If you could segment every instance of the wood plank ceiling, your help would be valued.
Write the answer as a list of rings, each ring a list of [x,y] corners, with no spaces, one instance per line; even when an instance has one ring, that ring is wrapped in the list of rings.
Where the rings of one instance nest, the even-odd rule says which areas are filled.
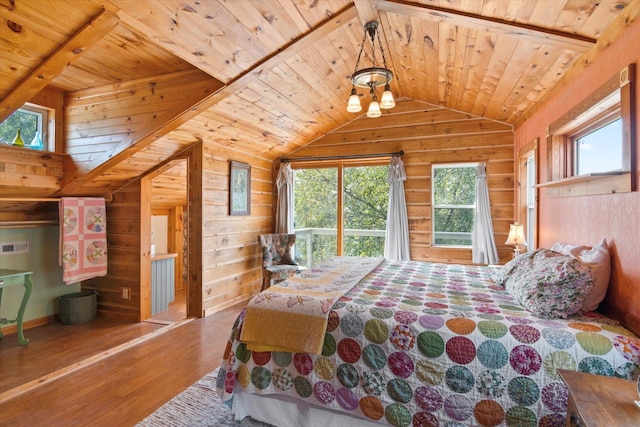
[[[352,121],[358,116],[344,110],[366,20],[379,20],[387,62],[395,75],[391,85],[396,98],[417,100],[513,125],[527,117],[580,58],[596,48],[598,37],[624,12],[636,19],[638,0],[209,0],[0,0],[0,121],[47,85],[64,92],[70,115],[81,119],[65,126],[65,148],[75,167],[57,195],[99,195],[110,192],[167,160],[196,141],[206,139],[271,160],[282,157]],[[170,95],[175,98],[191,89],[187,98],[170,103],[176,109],[152,125],[116,138],[86,124],[108,114],[100,106],[141,88],[180,85],[193,85]],[[388,109],[378,121],[400,112]],[[120,114],[129,119],[130,110]]]

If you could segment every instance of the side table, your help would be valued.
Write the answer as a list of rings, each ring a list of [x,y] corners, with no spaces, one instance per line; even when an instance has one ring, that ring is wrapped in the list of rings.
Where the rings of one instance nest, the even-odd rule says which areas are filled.
[[[640,426],[640,409],[634,402],[638,397],[636,381],[567,370],[557,369],[558,373],[569,389],[569,394],[566,423],[567,427],[618,427]]]
[[[0,269],[0,311],[1,309],[2,295],[3,289],[10,286],[23,285],[25,290],[16,318],[12,320],[0,318],[0,325],[16,323],[17,329],[18,339],[21,345],[27,345],[30,341],[24,337],[23,326],[23,318],[25,309],[32,290],[32,286],[31,277],[32,271],[25,271],[5,269]],[[0,331],[0,340],[3,336]]]

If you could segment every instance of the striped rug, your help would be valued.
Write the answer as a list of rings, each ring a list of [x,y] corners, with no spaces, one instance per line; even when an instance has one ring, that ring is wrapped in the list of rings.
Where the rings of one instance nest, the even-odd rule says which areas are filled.
[[[238,421],[233,421],[233,415],[228,407],[221,402],[216,392],[216,383],[217,369],[216,369],[173,398],[139,423],[135,427],[203,427],[224,426],[247,427],[269,427],[269,425],[249,418]]]

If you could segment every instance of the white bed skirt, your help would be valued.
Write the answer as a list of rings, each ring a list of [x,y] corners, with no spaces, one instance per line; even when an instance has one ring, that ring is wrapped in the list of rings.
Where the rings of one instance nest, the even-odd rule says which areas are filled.
[[[335,427],[380,427],[381,424],[329,409],[314,406],[302,401],[279,395],[255,395],[238,390],[234,393],[233,406],[235,419],[240,420],[248,416],[256,420],[268,423],[277,427],[324,427],[328,426]]]

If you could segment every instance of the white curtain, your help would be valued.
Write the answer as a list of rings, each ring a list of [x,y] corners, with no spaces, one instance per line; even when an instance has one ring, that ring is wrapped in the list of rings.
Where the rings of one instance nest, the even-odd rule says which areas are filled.
[[[389,202],[385,240],[384,257],[391,260],[410,260],[410,252],[408,222],[404,189],[404,182],[407,178],[403,163],[399,156],[393,156],[389,165],[388,181],[390,186],[389,191]]]
[[[286,162],[287,163],[282,163],[276,179],[277,191],[276,219],[275,230],[276,233],[284,233],[291,234],[294,232],[293,219],[293,175],[290,163]]]
[[[472,244],[472,259],[473,263],[482,264],[495,264],[499,262],[493,230],[488,188],[486,177],[486,169],[484,164],[477,166],[476,183],[476,213],[474,218]]]

